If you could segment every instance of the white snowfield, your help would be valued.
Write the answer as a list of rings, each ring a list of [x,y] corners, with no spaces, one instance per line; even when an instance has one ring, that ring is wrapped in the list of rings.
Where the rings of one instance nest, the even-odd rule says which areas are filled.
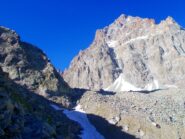
[[[80,105],[77,105],[74,110],[68,111],[70,110],[65,109],[63,112],[68,118],[79,123],[83,129],[82,134],[79,136],[83,139],[104,139],[104,138],[96,129],[89,121],[86,114],[83,110]],[[51,108],[52,107],[56,110],[61,110],[60,107],[59,107],[55,105],[51,104]]]
[[[133,38],[128,41],[124,43],[124,45],[127,44],[131,43],[135,41],[147,39],[149,36],[147,35],[143,36],[141,36],[134,38]]]
[[[119,74],[121,75],[115,80],[113,84],[112,84],[108,87],[104,89],[106,91],[121,92],[127,91],[125,92],[132,91],[147,91],[149,92],[154,91],[159,89],[163,90],[171,88],[178,88],[178,86],[174,85],[168,85],[168,84],[161,86],[163,85],[159,85],[159,82],[156,80],[153,81],[153,83],[149,83],[143,88],[141,88],[137,87],[130,83],[126,81],[125,82],[124,76],[123,74]]]
[[[152,35],[153,37],[159,35],[163,33],[162,31],[157,31],[156,33],[152,34],[151,34],[140,36],[133,38],[132,38],[127,41],[123,43],[125,44],[121,44],[122,46],[125,45],[132,43],[136,41],[145,40],[151,37]],[[107,43],[110,48],[114,48],[119,47],[118,42],[120,41],[116,40],[110,40],[108,41],[107,42]]]
[[[145,36],[141,36],[134,38],[131,39],[127,41],[122,45],[125,45],[131,43],[135,41],[142,40],[143,38],[143,40],[148,38],[150,36],[146,35]],[[110,48],[114,48],[118,46],[118,41],[114,40],[110,40],[112,41],[107,41],[107,43]]]
[[[58,105],[50,104],[50,106],[54,109],[58,111],[60,110],[64,110],[64,109],[57,106]]]
[[[154,80],[154,82],[146,85],[144,88],[140,88],[136,87],[130,83],[124,80],[124,76],[125,75],[121,74],[120,75],[114,82],[114,83],[104,90],[109,91],[119,92],[124,91],[152,91],[158,89],[159,89],[159,85],[157,80]]]
[[[116,41],[108,41],[107,43],[110,48],[112,48],[116,47],[116,46],[118,42]]]

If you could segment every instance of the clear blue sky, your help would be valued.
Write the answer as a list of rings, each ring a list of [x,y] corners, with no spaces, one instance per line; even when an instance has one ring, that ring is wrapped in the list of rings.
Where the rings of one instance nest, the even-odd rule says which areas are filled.
[[[0,25],[6,26],[15,30],[21,35],[22,40],[29,42],[37,46],[43,50],[48,56],[56,67],[57,68],[63,69],[67,67],[74,56],[78,54],[79,50],[87,48],[92,41],[93,40],[96,29],[101,28],[111,23],[122,13],[129,15],[153,18],[158,22],[165,18],[169,15],[173,17],[179,24],[185,27],[185,0],[0,0],[1,7],[0,10]]]

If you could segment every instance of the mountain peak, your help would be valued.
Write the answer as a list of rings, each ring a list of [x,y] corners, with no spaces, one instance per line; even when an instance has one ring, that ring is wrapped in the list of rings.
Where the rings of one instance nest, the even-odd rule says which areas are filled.
[[[0,27],[0,39],[7,42],[12,45],[17,44],[18,44],[19,40],[20,42],[20,37],[15,31],[5,27],[1,26]]]
[[[123,14],[121,14],[116,20],[117,22],[121,22],[125,21],[128,17],[127,15]]]
[[[135,88],[146,89],[150,90],[159,88],[158,82],[162,84],[174,84],[178,85],[178,83],[173,83],[173,80],[181,80],[177,77],[173,77],[169,82],[168,77],[173,75],[168,71],[169,67],[165,64],[174,59],[180,62],[183,58],[180,56],[185,56],[185,44],[183,40],[185,33],[174,20],[171,16],[161,22],[160,24],[156,24],[154,19],[137,17],[129,16],[123,14],[111,24],[103,29],[97,31],[95,39],[91,46],[83,52],[83,61],[78,60],[74,59],[74,65],[66,71],[64,77],[66,81],[70,84],[70,86],[78,88],[95,89],[106,88],[113,84],[114,90],[121,80],[124,84],[128,82],[132,83],[132,87],[135,86]],[[159,71],[163,71],[169,74],[161,78]],[[171,66],[173,66],[173,72],[175,73],[177,70],[175,64]],[[78,78],[78,83],[72,82],[70,81],[75,79]],[[121,72],[124,76],[119,76]],[[87,83],[84,83],[84,80],[87,80]],[[177,32],[180,33],[177,37]],[[180,70],[181,65],[178,65]],[[158,68],[153,68],[154,66]],[[79,69],[79,65],[81,65]],[[122,88],[123,90],[126,88]]]
[[[173,17],[169,16],[164,20],[162,20],[160,24],[170,25],[174,24],[178,25],[178,24],[174,19]]]
[[[176,23],[176,21],[172,18],[174,17],[168,16],[165,21],[170,24]]]
[[[123,25],[125,23],[131,23],[135,22],[136,23],[140,23],[142,21],[153,24],[155,24],[155,20],[154,19],[146,18],[142,18],[137,16],[133,16],[122,14],[115,20],[115,23],[119,23]]]

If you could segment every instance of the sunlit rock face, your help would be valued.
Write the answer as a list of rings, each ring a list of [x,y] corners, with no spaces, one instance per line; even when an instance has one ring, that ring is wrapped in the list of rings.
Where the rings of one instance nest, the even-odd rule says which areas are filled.
[[[64,78],[72,88],[83,88],[96,90],[103,89],[111,91],[137,91],[146,90],[150,91],[158,89],[175,88],[184,88],[185,78],[185,30],[170,17],[162,21],[158,24],[152,19],[122,15],[111,24],[103,29],[98,30],[94,40],[90,47],[85,50],[80,52],[72,61],[69,68],[64,73]]]
[[[51,96],[57,95],[61,95],[67,93],[69,90],[67,83],[65,83],[63,79],[58,73],[52,65],[46,55],[38,48],[28,43],[22,42],[20,39],[19,35],[14,31],[4,27],[0,27],[0,66],[4,72],[8,73],[9,74],[9,78],[13,80],[23,86],[24,86],[29,89],[34,91],[34,92],[46,97]]]

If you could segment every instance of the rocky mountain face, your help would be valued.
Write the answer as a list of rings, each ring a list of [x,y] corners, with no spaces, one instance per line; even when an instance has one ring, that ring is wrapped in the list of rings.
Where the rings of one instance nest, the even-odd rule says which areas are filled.
[[[26,87],[23,87],[8,78],[8,74],[3,72],[1,68],[0,69],[0,125],[0,138],[5,139],[55,139],[72,138],[77,139],[81,129],[79,125],[74,122],[70,121],[65,115],[57,111],[50,107],[51,102],[40,96],[34,93],[29,91]]]
[[[0,129],[0,138],[10,139],[14,138],[21,139],[30,139],[34,138],[55,139],[78,139],[80,134],[81,128],[76,122],[80,124],[84,128],[82,132],[100,133],[107,139],[133,138],[150,139],[172,139],[177,138],[181,139],[185,138],[185,90],[184,86],[185,80],[185,30],[181,27],[170,17],[158,24],[153,20],[121,15],[115,22],[103,29],[97,31],[95,39],[89,48],[79,53],[71,63],[70,67],[62,75],[64,78],[57,72],[43,52],[35,46],[21,41],[19,36],[14,31],[0,26]],[[66,107],[75,106],[71,111],[64,108]],[[64,80],[64,79],[70,84],[70,86],[77,89],[72,90]],[[85,89],[98,90],[100,91],[88,91]],[[87,118],[89,118],[93,125],[92,127]],[[66,116],[67,116],[77,122],[71,121]],[[90,124],[92,130],[88,129]]]
[[[103,122],[91,116],[89,118],[95,126],[99,132],[103,133],[107,139],[116,139],[125,138],[124,133],[134,135],[134,138],[149,139],[172,139],[176,138],[180,139],[185,138],[185,89],[184,85],[185,81],[185,30],[170,17],[158,24],[157,25],[153,19],[151,19],[122,15],[110,25],[97,31],[95,38],[90,47],[85,50],[80,52],[72,61],[69,68],[64,72],[63,76],[72,88],[82,88],[96,91],[86,91],[78,101],[78,105],[82,106],[83,110],[89,114],[93,114],[103,118],[109,122],[110,126],[104,126]],[[112,128],[111,124],[118,128]]]
[[[72,61],[69,68],[65,71],[63,76],[72,88],[82,88],[94,90],[104,89],[105,90],[117,92],[122,91],[151,91],[159,89],[176,88],[184,88],[185,78],[185,30],[170,17],[158,24],[157,25],[153,19],[151,19],[122,15],[110,25],[97,31],[93,43],[85,50],[80,52]]]
[[[0,27],[0,138],[7,139],[42,139],[48,139],[79,138],[78,135],[80,134],[81,128],[77,123],[70,120],[60,111],[55,110],[50,106],[55,102],[62,105],[59,106],[67,107],[71,106],[71,90],[68,85],[59,74],[52,65],[45,54],[38,48],[30,44],[21,41],[19,36],[14,31],[4,27]]]
[[[70,92],[70,88],[60,75],[52,65],[46,55],[38,48],[30,44],[21,41],[19,35],[14,31],[4,27],[0,27],[0,66],[4,72],[8,73],[10,79],[14,80],[14,81],[22,86],[24,86],[28,89],[34,92],[47,98],[50,98],[61,103],[66,103],[63,105],[69,105],[68,99],[64,98],[65,94],[69,93]],[[64,99],[60,98],[63,97]]]

